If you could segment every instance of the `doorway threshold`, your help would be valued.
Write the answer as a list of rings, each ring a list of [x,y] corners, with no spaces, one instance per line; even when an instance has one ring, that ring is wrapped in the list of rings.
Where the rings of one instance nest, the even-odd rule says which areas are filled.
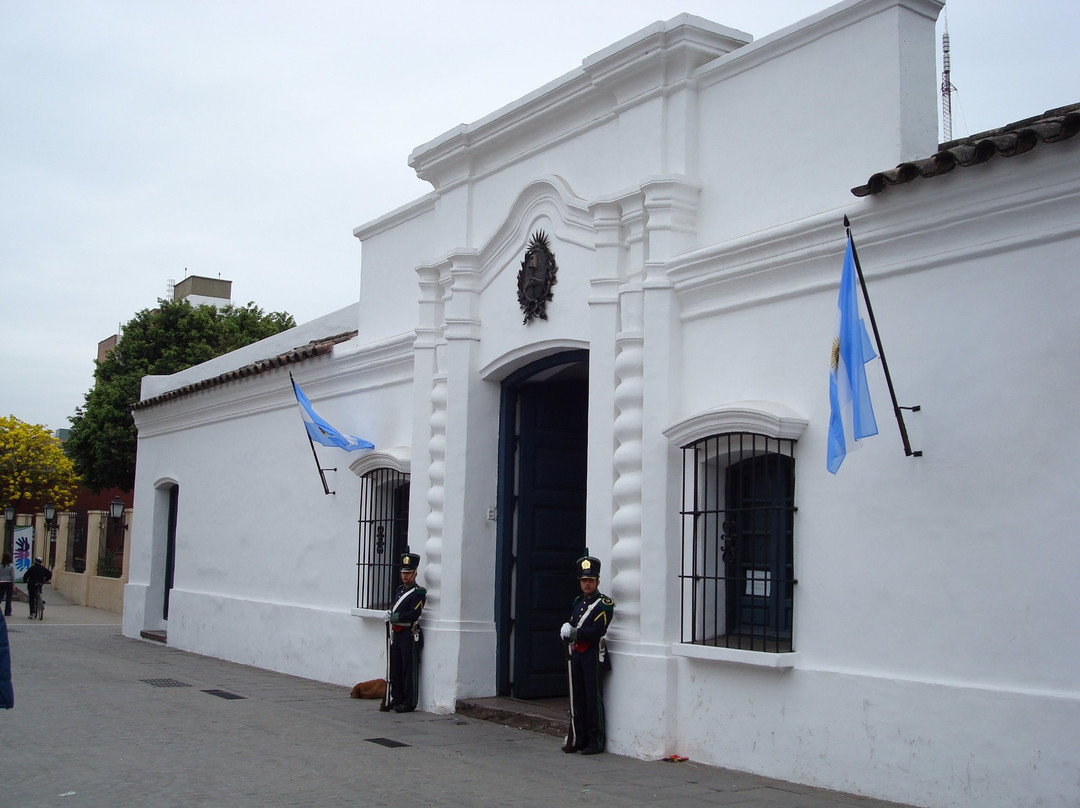
[[[167,644],[167,632],[164,630],[141,630],[140,635],[142,638],[164,644]]]
[[[498,696],[494,697],[458,699],[455,706],[457,714],[521,729],[526,729],[558,737],[564,737],[568,731],[569,713],[569,699],[565,697],[530,700],[524,700]]]

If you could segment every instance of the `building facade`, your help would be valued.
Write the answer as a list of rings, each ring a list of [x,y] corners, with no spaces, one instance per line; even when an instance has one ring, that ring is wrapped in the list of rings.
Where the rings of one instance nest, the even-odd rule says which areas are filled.
[[[396,554],[407,546],[422,555],[421,579],[428,590],[419,707],[449,713],[459,698],[502,694],[534,699],[564,692],[565,666],[557,633],[574,591],[573,560],[587,549],[604,562],[600,588],[616,600],[607,695],[609,750],[647,758],[670,754],[789,780],[927,806],[1073,805],[1080,794],[1075,747],[1080,734],[1074,586],[1078,518],[1064,491],[1080,472],[1074,410],[1080,281],[1073,267],[1080,227],[1075,110],[938,151],[934,46],[939,0],[850,0],[760,40],[690,15],[655,24],[584,60],[581,67],[481,120],[414,149],[409,161],[432,193],[359,228],[364,278],[358,304],[169,378],[146,378],[136,416],[140,441],[124,634],[164,630],[175,647],[347,686],[383,672],[383,616]],[[880,361],[867,365],[880,430],[833,475],[826,471],[829,355],[848,216],[894,380],[915,456],[904,453]],[[290,372],[329,422],[376,445],[357,454],[308,445],[293,396]]]

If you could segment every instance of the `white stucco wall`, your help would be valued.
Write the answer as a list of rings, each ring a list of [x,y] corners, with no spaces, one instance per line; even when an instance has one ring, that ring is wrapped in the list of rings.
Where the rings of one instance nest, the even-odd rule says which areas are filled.
[[[348,468],[357,456],[331,447],[315,446],[332,495],[325,495],[289,379],[290,369],[321,415],[346,432],[379,437],[380,450],[409,444],[409,410],[398,405],[407,393],[411,363],[408,340],[363,352],[346,343],[329,356],[270,371],[139,411],[136,416],[140,434],[136,499],[143,511],[134,522],[129,582],[125,592],[124,632],[135,637],[141,630],[167,627],[169,645],[306,677],[349,685],[385,672],[379,644],[385,631],[378,618],[356,618],[359,479]],[[175,576],[167,625],[161,616],[166,500],[159,490],[174,484],[180,486]]]
[[[1076,797],[1074,748],[1080,729],[1075,673],[1079,655],[1062,639],[1078,630],[1071,571],[1080,553],[1067,538],[1080,527],[1065,490],[1077,478],[1080,441],[1069,413],[1079,385],[1070,368],[1080,337],[1069,312],[1080,302],[1080,283],[1071,267],[1077,243],[1076,170],[1060,171],[1077,153],[1074,143],[897,189],[848,209],[901,405],[923,406],[905,418],[920,458],[905,458],[879,361],[871,364],[870,381],[880,430],[831,477],[824,469],[827,420],[826,359],[842,240],[831,257],[811,258],[818,239],[842,237],[840,222],[802,232],[803,254],[790,252],[790,237],[770,245],[769,232],[716,252],[716,274],[727,276],[712,289],[687,292],[696,316],[684,326],[684,417],[727,401],[761,397],[790,405],[810,421],[797,450],[795,655],[792,669],[780,671],[711,660],[686,659],[679,662],[677,722],[666,749],[718,763],[844,790],[863,790],[919,805],[1031,805],[1033,780],[1045,804],[1066,805]],[[758,275],[745,280],[727,255],[740,255]],[[759,265],[778,255],[771,280]]]

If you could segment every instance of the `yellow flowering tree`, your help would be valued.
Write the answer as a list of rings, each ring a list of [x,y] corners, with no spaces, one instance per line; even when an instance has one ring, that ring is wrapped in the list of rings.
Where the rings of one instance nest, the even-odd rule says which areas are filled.
[[[44,426],[28,424],[13,416],[0,417],[0,505],[30,506],[29,510],[38,511],[46,504],[52,503],[60,510],[68,509],[74,504],[79,481],[72,462],[64,452],[60,443]]]

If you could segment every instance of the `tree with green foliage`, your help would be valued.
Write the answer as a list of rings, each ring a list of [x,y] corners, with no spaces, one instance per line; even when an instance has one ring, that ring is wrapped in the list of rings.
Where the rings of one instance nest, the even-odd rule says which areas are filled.
[[[13,416],[0,417],[0,503],[14,505],[24,511],[37,512],[46,504],[54,504],[58,510],[64,510],[74,504],[79,481],[73,463],[65,453],[59,440],[50,433],[46,427],[26,423]]]
[[[124,326],[116,347],[96,366],[94,387],[86,394],[84,406],[77,409],[65,447],[86,487],[96,491],[114,487],[127,491],[134,485],[137,434],[131,409],[139,399],[142,376],[149,375],[169,375],[296,326],[293,317],[285,312],[265,313],[251,302],[244,307],[227,306],[220,309],[209,305],[192,306],[186,299],[174,302],[159,301],[159,308],[141,311]]]

